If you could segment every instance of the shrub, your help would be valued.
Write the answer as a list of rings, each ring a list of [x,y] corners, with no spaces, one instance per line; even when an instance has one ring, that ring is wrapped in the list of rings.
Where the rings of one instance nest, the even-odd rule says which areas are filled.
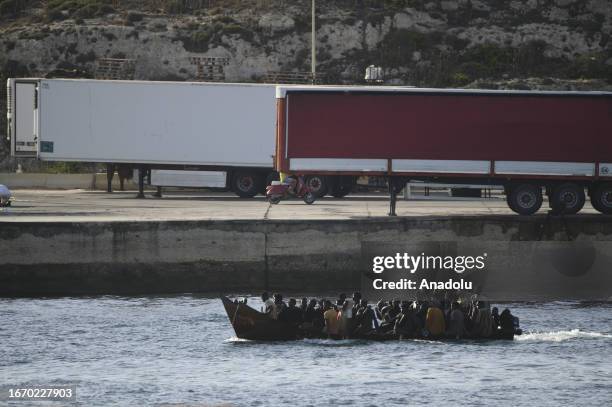
[[[79,54],[75,59],[76,62],[80,64],[91,62],[95,61],[96,57],[95,51],[91,50],[90,51],[84,54]]]
[[[142,21],[144,17],[143,14],[135,12],[129,12],[127,15],[126,20],[131,23]]]
[[[49,20],[57,20],[69,17],[83,18],[91,18],[104,15],[114,11],[111,0],[48,0],[46,7],[46,15]]]
[[[28,6],[31,1],[27,0],[0,0],[0,16],[16,16]]]

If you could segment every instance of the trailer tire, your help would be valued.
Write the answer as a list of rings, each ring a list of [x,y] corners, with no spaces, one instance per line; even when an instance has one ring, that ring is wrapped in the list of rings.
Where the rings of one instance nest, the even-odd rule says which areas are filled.
[[[598,211],[604,214],[612,214],[612,184],[606,183],[598,186],[594,189],[591,198],[591,203],[594,208]]]
[[[243,172],[239,172],[234,175],[232,185],[232,189],[239,197],[244,198],[251,198],[255,196],[261,190],[261,186],[263,183],[263,177],[258,174]]]
[[[585,197],[584,188],[580,185],[573,183],[565,183],[553,187],[550,196],[550,205],[554,213],[559,214],[576,214],[581,210],[585,203],[586,198]]]
[[[331,195],[336,198],[340,199],[345,197],[346,196],[351,193],[352,188],[351,187],[343,186],[338,186],[333,189]]]
[[[517,184],[509,187],[507,197],[507,203],[511,210],[520,215],[531,215],[537,212],[541,207],[543,200],[540,186],[532,184]]]
[[[329,182],[326,176],[318,175],[310,175],[305,178],[306,185],[313,194],[317,197],[321,197],[325,196],[328,192],[329,188]]]
[[[331,195],[336,198],[343,198],[352,192],[353,187],[356,182],[355,178],[351,176],[347,177],[345,176],[335,178],[331,188]]]

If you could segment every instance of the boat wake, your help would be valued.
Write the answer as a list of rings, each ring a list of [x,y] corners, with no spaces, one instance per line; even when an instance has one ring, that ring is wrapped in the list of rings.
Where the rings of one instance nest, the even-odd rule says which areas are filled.
[[[539,332],[525,333],[520,336],[515,336],[515,341],[531,341],[554,342],[560,342],[572,339],[612,339],[612,335],[603,333],[595,332],[582,331],[579,329],[572,329],[572,330],[548,332]]]
[[[253,341],[246,339],[235,337],[231,337],[225,340],[224,341],[224,342],[229,343],[249,343],[253,342]]]

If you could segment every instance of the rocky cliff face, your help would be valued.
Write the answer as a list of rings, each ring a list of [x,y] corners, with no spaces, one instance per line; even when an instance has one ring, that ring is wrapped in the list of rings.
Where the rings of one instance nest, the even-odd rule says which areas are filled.
[[[320,2],[317,12],[318,69],[327,83],[361,83],[366,65],[375,64],[383,67],[387,84],[448,87],[488,87],[577,89],[609,89],[612,81],[612,1],[608,0],[428,0],[337,0]],[[267,73],[275,71],[307,71],[310,67],[310,1],[261,0],[240,2],[189,0],[126,1],[114,0],[49,0],[44,7],[37,1],[24,1],[32,7],[18,10],[2,6],[15,0],[0,0],[0,11],[3,15],[0,27],[0,67],[4,67],[4,75],[22,75],[43,76],[57,69],[77,69],[85,76],[92,76],[96,59],[103,57],[125,57],[137,59],[135,79],[154,80],[194,80],[197,71],[188,58],[195,56],[227,57],[231,61],[225,68],[226,81],[261,81]]]
[[[318,10],[317,31],[319,70],[327,76],[329,82],[357,82],[362,77],[365,66],[375,64],[382,66],[391,83],[443,86],[460,86],[474,79],[532,76],[547,76],[569,78],[612,78],[612,46],[609,41],[612,29],[612,2],[608,0],[551,0],[495,1],[474,0],[438,1],[324,1]],[[76,67],[91,72],[97,57],[125,56],[137,59],[136,78],[189,80],[195,78],[195,67],[189,64],[190,56],[219,56],[231,58],[225,70],[227,81],[257,81],[269,71],[309,70],[310,37],[309,1],[260,1],[257,8],[200,8],[193,14],[166,14],[118,9],[94,18],[83,18],[69,14],[71,10],[54,9],[61,17],[49,17],[49,10],[42,8],[28,10],[33,21],[26,25],[5,17],[0,44],[0,62],[11,60],[20,62],[33,74],[42,75],[60,67]]]

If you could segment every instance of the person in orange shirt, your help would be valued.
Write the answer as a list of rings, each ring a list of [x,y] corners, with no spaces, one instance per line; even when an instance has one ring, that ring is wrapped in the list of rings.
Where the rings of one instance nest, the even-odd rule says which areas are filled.
[[[338,318],[338,312],[336,307],[332,305],[330,300],[326,300],[324,309],[325,309],[324,315],[325,326],[325,330],[329,338],[336,339],[340,339],[340,322]]]
[[[425,329],[429,332],[429,336],[434,338],[443,336],[446,329],[445,324],[445,320],[444,315],[442,311],[439,307],[437,303],[433,303],[428,309],[426,314]]]

